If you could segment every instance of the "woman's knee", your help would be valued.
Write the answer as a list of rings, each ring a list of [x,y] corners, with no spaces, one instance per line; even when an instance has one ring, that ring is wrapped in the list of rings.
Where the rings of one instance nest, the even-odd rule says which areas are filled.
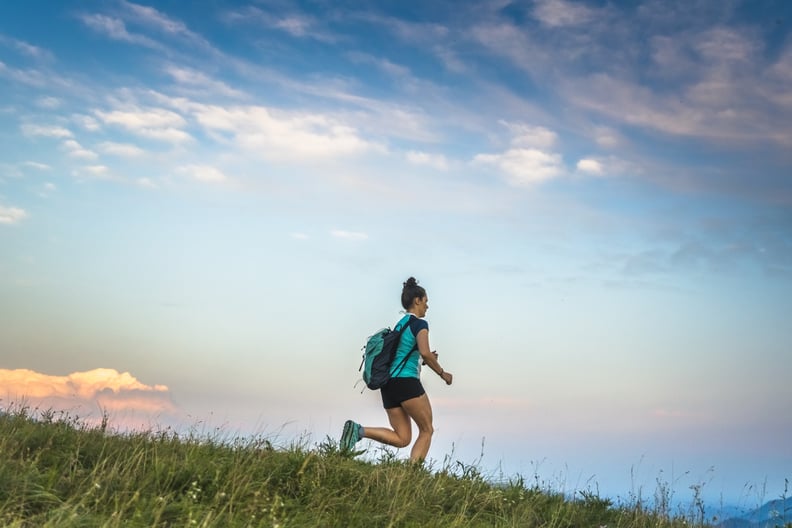
[[[406,438],[399,437],[398,441],[394,444],[394,447],[401,448],[407,447],[410,444],[411,438],[408,437]]]
[[[430,436],[433,435],[434,431],[433,425],[430,421],[429,423],[421,424],[418,426],[419,432],[419,434],[426,436]]]

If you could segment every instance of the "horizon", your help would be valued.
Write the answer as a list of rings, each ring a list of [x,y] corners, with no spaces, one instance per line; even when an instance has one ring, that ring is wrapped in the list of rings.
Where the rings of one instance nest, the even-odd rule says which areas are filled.
[[[440,2],[417,6],[254,0],[213,2],[198,11],[173,1],[92,0],[66,5],[35,0],[0,5],[0,359],[0,405],[19,399],[83,413],[92,420],[108,409],[120,427],[155,423],[226,428],[233,432],[337,437],[346,418],[377,426],[387,422],[376,393],[353,388],[365,337],[399,320],[401,283],[412,275],[428,290],[430,343],[455,381],[449,388],[428,371],[422,377],[433,407],[436,433],[428,456],[436,461],[451,453],[507,474],[527,474],[579,488],[594,484],[611,498],[668,478],[677,497],[698,489],[709,505],[780,497],[792,475],[792,394],[788,379],[792,366],[792,97],[792,4],[773,0],[716,2],[555,0]]]

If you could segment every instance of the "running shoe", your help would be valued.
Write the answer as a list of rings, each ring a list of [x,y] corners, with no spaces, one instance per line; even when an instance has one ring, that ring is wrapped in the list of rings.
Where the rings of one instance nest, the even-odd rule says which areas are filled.
[[[352,451],[355,445],[362,437],[362,426],[351,420],[347,420],[344,425],[340,443],[340,447],[342,451]]]

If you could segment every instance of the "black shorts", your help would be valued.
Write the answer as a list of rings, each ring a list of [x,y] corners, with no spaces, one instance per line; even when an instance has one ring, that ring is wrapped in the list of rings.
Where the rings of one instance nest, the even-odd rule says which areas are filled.
[[[401,378],[397,377],[390,379],[386,385],[380,389],[383,405],[385,409],[400,407],[402,402],[426,394],[419,378]]]

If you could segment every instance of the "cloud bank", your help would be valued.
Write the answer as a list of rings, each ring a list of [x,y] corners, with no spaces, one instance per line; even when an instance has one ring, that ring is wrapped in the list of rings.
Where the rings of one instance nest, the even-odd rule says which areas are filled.
[[[179,416],[179,410],[173,402],[168,387],[163,385],[146,385],[127,372],[121,373],[113,369],[98,368],[88,371],[71,373],[64,376],[49,375],[26,369],[0,369],[0,384],[3,388],[2,395],[2,407],[21,405],[35,409],[65,412],[76,416],[89,425],[100,421],[106,413],[111,427],[123,430],[149,428],[155,423],[172,422]]]

